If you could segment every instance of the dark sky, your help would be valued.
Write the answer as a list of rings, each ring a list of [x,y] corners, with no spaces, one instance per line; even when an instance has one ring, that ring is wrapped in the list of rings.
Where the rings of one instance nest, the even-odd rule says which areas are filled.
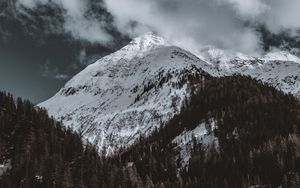
[[[222,49],[238,50],[248,54],[259,54],[274,48],[283,48],[300,54],[300,25],[299,0],[272,0],[164,0],[33,0],[0,0],[0,89],[10,92],[16,96],[20,96],[36,103],[46,100],[60,89],[64,84],[68,80],[87,65],[125,45],[131,38],[149,31],[155,31],[169,40],[179,42],[188,48],[197,48],[201,46],[212,45]]]
[[[25,13],[16,8],[16,4],[12,1],[8,0],[6,2],[0,1],[0,89],[6,91],[10,92],[15,96],[20,96],[30,100],[35,103],[45,100],[57,92],[64,84],[68,79],[81,70],[88,64],[92,63],[101,57],[114,51],[123,45],[129,40],[125,37],[122,37],[111,25],[105,29],[114,37],[109,44],[103,44],[99,42],[91,42],[80,38],[76,38],[63,29],[63,17],[60,12],[60,8],[55,6],[44,6],[38,11],[25,10]],[[107,14],[103,9],[97,14],[105,15]]]

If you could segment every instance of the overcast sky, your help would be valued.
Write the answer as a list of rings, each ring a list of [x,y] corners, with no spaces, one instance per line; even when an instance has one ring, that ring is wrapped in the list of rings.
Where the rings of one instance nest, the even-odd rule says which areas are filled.
[[[300,0],[294,0],[154,0],[31,0],[5,0],[0,2],[0,89],[9,91],[16,95],[29,99],[36,103],[45,100],[56,92],[68,79],[81,70],[88,64],[105,55],[114,51],[126,44],[130,38],[137,36],[149,31],[154,31],[171,40],[180,43],[188,48],[196,49],[202,46],[212,45],[221,48],[239,51],[249,54],[258,54],[263,53],[262,46],[261,33],[257,32],[257,27],[263,25],[272,33],[277,34],[283,31],[288,32],[290,36],[299,37],[300,20]]]

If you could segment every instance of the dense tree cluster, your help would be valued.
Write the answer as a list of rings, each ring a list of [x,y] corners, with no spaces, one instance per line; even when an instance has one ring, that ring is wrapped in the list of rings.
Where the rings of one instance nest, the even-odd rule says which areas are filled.
[[[300,140],[299,136],[300,116],[300,108],[299,101],[290,94],[285,94],[272,87],[247,77],[236,75],[231,77],[213,78],[209,77],[205,79],[196,77],[189,78],[190,88],[193,94],[179,114],[162,128],[146,139],[142,139],[132,147],[127,149],[121,154],[124,162],[141,160],[143,165],[136,165],[136,170],[144,179],[149,177],[155,185],[163,185],[167,187],[235,187],[239,188],[253,186],[268,187],[300,187],[299,175],[300,169]],[[179,170],[177,174],[172,173],[181,166],[173,156],[177,154],[174,144],[170,144],[173,139],[185,130],[192,130],[204,121],[208,122],[212,118],[216,120],[218,128],[214,130],[214,134],[218,139],[218,146],[212,145],[208,147],[203,145],[196,140],[188,168]],[[157,169],[155,161],[167,160],[169,164],[166,175]]]
[[[0,164],[9,158],[11,161],[11,169],[0,178],[0,187],[26,187],[30,188],[39,187],[86,187],[90,188],[97,187],[115,187],[111,185],[121,185],[124,187],[129,187],[123,176],[128,171],[122,168],[118,161],[114,161],[100,156],[97,149],[89,144],[83,144],[81,137],[70,130],[65,128],[59,123],[48,117],[46,111],[33,106],[30,102],[19,99],[14,100],[12,96],[4,93],[0,93]]]
[[[188,170],[183,175],[184,182],[190,182],[191,186],[185,187],[235,187],[239,188],[257,185],[268,187],[300,187],[299,177],[300,169],[300,140],[299,136],[300,118],[300,113],[299,102],[292,95],[281,92],[267,85],[257,82],[250,78],[239,76],[234,76],[208,80],[205,84],[205,89],[200,89],[196,87],[190,103],[182,113],[183,121],[187,128],[193,122],[199,122],[199,120],[213,118],[217,120],[219,128],[214,131],[219,141],[219,146],[206,148],[199,144],[194,149]]]
[[[96,148],[87,142],[83,143],[82,139],[79,135],[64,127],[59,123],[48,117],[45,110],[34,107],[30,102],[19,99],[14,100],[11,95],[0,93],[0,163],[11,158],[12,169],[0,178],[0,187],[119,187],[205,187],[240,188],[253,186],[268,187],[300,187],[300,140],[299,136],[300,110],[300,104],[292,95],[286,94],[250,78],[236,75],[235,76],[216,78],[199,76],[195,75],[188,78],[189,88],[192,94],[178,115],[151,135],[147,137],[142,137],[133,145],[127,148],[122,148],[109,157],[105,157],[98,153]],[[192,130],[202,122],[214,118],[217,123],[217,129],[212,130],[218,141],[218,145],[206,146],[195,139],[189,166],[185,168],[181,168],[177,147],[171,143],[173,139],[185,130]]]

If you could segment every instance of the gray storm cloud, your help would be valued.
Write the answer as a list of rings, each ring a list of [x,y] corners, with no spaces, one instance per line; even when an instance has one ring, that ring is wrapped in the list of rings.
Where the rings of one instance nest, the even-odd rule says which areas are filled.
[[[104,0],[104,6],[113,17],[115,27],[122,33],[134,37],[149,31],[155,31],[172,41],[176,41],[190,48],[198,48],[201,46],[212,45],[220,48],[234,50],[252,54],[259,53],[261,50],[260,34],[256,32],[254,25],[259,24],[264,24],[272,33],[277,33],[283,30],[288,30],[292,33],[300,28],[299,14],[300,0],[198,0]],[[76,38],[83,39],[92,42],[107,44],[112,40],[111,36],[105,29],[107,23],[92,16],[87,16],[86,14],[89,1],[85,0],[52,0],[51,2],[61,6],[65,11],[64,20],[65,18],[64,30],[70,33]],[[34,8],[39,4],[43,5],[49,3],[49,0],[18,0],[19,4],[28,8]],[[103,2],[99,0],[100,5]]]

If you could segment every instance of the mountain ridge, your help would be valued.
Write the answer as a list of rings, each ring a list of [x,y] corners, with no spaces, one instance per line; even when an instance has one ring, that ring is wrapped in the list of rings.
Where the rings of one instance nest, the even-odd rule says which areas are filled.
[[[180,81],[190,76],[210,76],[202,70],[199,65],[204,62],[192,54],[178,47],[170,45],[164,39],[150,33],[145,36],[133,40],[129,45],[114,53],[101,59],[88,67],[69,81],[54,97],[39,105],[48,109],[49,114],[53,116],[57,119],[63,121],[65,125],[81,133],[93,143],[97,145],[101,150],[105,150],[109,153],[122,146],[131,144],[143,134],[149,134],[164,123],[171,119],[175,114],[179,112],[182,105],[189,92],[185,82]]]
[[[182,48],[175,46],[170,42],[154,33],[150,32],[134,40],[120,50],[102,58],[75,76],[53,97],[38,105],[46,108],[52,116],[74,130],[79,132],[92,143],[96,144],[100,151],[111,153],[122,147],[132,145],[141,135],[148,135],[165,124],[175,115],[179,113],[184,103],[189,100],[190,91],[187,77],[198,77],[202,79],[239,74],[251,77],[269,84],[287,93],[291,92],[296,96],[300,96],[300,74],[297,78],[300,67],[296,57],[285,53],[273,54],[260,58],[247,56],[240,53],[236,56],[220,50],[209,48],[196,55]],[[203,56],[206,52],[206,57],[202,61]],[[273,59],[278,57],[279,61]]]

